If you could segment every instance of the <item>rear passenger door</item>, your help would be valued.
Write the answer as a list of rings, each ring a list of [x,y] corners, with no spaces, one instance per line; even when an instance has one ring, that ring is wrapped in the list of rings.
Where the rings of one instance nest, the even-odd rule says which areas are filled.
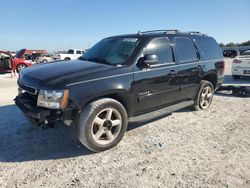
[[[182,101],[193,99],[195,92],[196,94],[196,89],[199,84],[201,80],[200,70],[202,69],[201,65],[199,65],[199,56],[198,51],[195,46],[193,40],[188,37],[183,37],[175,36],[173,40],[175,48],[174,49],[175,51],[176,61],[178,65],[178,75],[180,86],[180,90],[179,99]]]

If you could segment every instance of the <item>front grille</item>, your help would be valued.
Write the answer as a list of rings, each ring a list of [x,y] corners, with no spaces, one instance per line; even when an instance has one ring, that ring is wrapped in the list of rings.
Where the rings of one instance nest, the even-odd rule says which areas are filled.
[[[36,103],[38,98],[38,96],[36,95],[31,94],[27,92],[25,93],[23,93],[22,96],[23,96],[27,99],[31,101]]]
[[[36,95],[37,95],[38,91],[38,90],[32,87],[22,83],[19,81],[18,80],[18,85],[20,89],[31,94]]]

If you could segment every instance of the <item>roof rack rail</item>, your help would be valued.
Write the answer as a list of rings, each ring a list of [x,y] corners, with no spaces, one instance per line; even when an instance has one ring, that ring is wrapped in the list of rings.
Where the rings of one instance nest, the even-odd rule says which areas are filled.
[[[148,33],[159,33],[157,32],[162,33],[175,32],[173,33],[181,32],[179,30],[173,29],[171,30],[156,30],[142,31],[144,32],[138,31],[138,35],[140,35]]]
[[[190,32],[186,32],[190,35],[195,35],[193,34],[200,35],[204,35],[200,32],[196,31],[188,31]]]

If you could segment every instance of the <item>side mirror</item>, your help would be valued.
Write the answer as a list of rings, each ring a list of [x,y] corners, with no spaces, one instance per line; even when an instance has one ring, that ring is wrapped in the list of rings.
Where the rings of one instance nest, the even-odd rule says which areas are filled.
[[[153,54],[147,54],[149,55],[145,55],[144,58],[144,62],[149,65],[153,65],[158,63],[158,59],[157,55]]]
[[[143,69],[144,68],[149,68],[150,66],[158,63],[158,59],[157,55],[153,54],[147,54],[149,55],[145,55],[145,56],[140,58],[138,61],[137,66],[138,64],[138,67]]]

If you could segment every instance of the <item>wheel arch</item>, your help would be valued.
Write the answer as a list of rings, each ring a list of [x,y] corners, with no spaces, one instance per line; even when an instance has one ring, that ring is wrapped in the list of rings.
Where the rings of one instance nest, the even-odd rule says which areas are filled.
[[[119,102],[123,105],[126,110],[128,117],[130,116],[131,112],[129,96],[127,95],[125,91],[112,91],[114,92],[109,92],[104,94],[93,97],[90,98],[85,101],[83,107],[92,102],[100,99],[106,98],[110,98],[115,100]]]
[[[211,82],[214,88],[215,89],[216,89],[218,81],[217,74],[213,72],[211,72],[207,74],[201,79],[204,80]]]
[[[25,68],[29,66],[25,63],[23,62],[19,62],[21,63],[17,63],[16,67],[16,71],[19,72],[18,68],[20,65],[24,65],[25,67]]]

